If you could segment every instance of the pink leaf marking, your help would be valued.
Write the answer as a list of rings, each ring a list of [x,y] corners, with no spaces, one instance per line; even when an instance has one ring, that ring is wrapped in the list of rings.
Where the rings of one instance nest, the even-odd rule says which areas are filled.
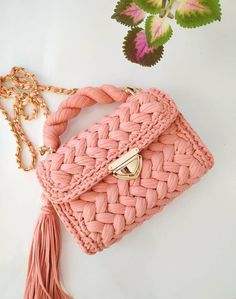
[[[161,25],[159,26],[158,26],[153,34],[153,39],[156,39],[158,36],[161,29]]]
[[[179,9],[183,11],[181,12],[186,12],[186,13],[196,10],[200,12],[208,11],[207,7],[206,7],[200,3],[196,0],[187,0],[186,2],[181,5],[181,9]]]
[[[124,15],[132,17],[134,23],[136,24],[140,22],[145,17],[145,13],[134,3],[133,3],[128,7],[122,12],[121,11],[121,15]]]
[[[141,60],[144,55],[148,53],[152,53],[154,51],[154,47],[148,47],[148,45],[146,35],[144,30],[143,30],[139,32],[138,32],[136,37],[135,40],[135,47],[137,51],[136,54],[136,60],[139,61]]]

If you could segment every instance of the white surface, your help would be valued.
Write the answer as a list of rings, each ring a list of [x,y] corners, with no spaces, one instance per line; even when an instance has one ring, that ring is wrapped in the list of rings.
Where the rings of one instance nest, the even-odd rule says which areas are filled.
[[[203,180],[160,213],[110,249],[91,257],[83,254],[70,235],[63,230],[63,252],[61,262],[64,284],[69,292],[76,299],[145,299],[236,299],[236,159],[235,155],[236,141],[235,57],[236,49],[235,33],[236,29],[236,4],[234,0],[222,0],[223,12],[222,22],[191,31],[174,26],[174,36],[166,46],[164,58],[155,68],[144,68],[130,63],[122,55],[121,44],[127,28],[110,19],[116,1],[79,1],[75,0],[27,1],[0,0],[0,7],[0,74],[6,74],[13,65],[23,66],[36,73],[41,82],[61,86],[76,87],[109,83],[121,86],[127,85],[144,87],[157,86],[171,94],[189,121],[212,151],[215,158],[215,167]],[[28,253],[34,227],[40,207],[40,197],[41,189],[33,172],[28,174],[17,170],[14,159],[15,145],[4,120],[0,117],[1,158],[0,163],[0,281],[1,299],[22,299]],[[68,138],[114,108],[102,106],[86,110],[72,125],[64,138]],[[30,134],[38,145],[42,144],[41,131],[43,122],[43,117],[29,126]],[[51,108],[55,109],[62,97],[50,96],[49,101]]]

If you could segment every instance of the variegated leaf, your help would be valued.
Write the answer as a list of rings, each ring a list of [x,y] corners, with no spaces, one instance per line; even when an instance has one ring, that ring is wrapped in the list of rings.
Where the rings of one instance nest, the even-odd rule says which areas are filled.
[[[134,0],[140,8],[141,8],[145,11],[152,14],[156,14],[157,13],[161,10],[162,6],[162,0]]]
[[[173,32],[171,27],[169,23],[168,22],[167,18],[161,18],[157,15],[155,16],[150,16],[146,19],[145,28],[148,44],[151,46],[157,47],[164,44],[165,43],[169,40],[172,35]]]
[[[151,66],[155,64],[161,59],[163,52],[163,46],[161,46],[157,48],[148,46],[147,40],[145,32],[142,28],[136,27],[129,31],[124,41],[123,50],[126,57],[126,58],[132,62],[137,63],[143,66]]]
[[[177,9],[175,15],[176,20],[179,25],[186,28],[193,28],[208,24],[221,18],[221,10],[219,0],[178,0],[178,4]]]
[[[132,0],[122,0],[118,2],[116,7],[112,16],[112,18],[116,19],[117,21],[125,25],[132,26],[134,26],[138,24],[144,20],[145,16],[145,14],[143,10]]]

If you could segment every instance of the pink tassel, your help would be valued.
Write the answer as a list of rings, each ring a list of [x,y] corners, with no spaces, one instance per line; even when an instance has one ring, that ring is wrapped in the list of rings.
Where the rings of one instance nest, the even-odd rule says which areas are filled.
[[[61,248],[60,227],[59,220],[51,204],[48,200],[43,207],[35,229],[29,259],[26,286],[24,297],[24,299],[73,299],[64,292],[60,284],[59,275],[59,260]]]

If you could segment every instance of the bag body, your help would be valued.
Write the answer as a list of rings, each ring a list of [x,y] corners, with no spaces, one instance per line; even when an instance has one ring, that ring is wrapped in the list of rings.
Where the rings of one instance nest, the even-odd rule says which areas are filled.
[[[112,113],[60,146],[52,153],[48,154],[45,160],[39,163],[37,170],[37,175],[43,188],[44,197],[52,204],[57,214],[67,229],[74,237],[84,252],[89,254],[93,254],[106,248],[119,240],[126,234],[156,213],[161,211],[163,207],[201,178],[213,165],[212,155],[179,111],[171,98],[160,90],[153,88],[127,97],[122,99],[122,104]],[[110,170],[109,165],[133,149],[137,149],[142,160],[139,175],[133,179],[119,179]],[[45,137],[59,135],[66,128],[70,112],[74,118],[78,113],[76,95],[60,107],[62,122],[55,121],[57,114],[52,115],[45,127]],[[84,106],[89,106],[86,96],[81,91],[80,98],[84,96]]]

